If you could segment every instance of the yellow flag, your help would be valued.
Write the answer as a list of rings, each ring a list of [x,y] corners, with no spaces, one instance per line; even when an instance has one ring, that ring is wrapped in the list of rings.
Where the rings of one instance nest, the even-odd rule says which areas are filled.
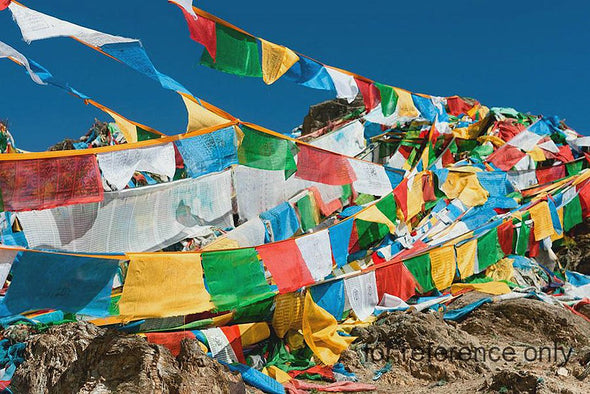
[[[223,235],[201,249],[204,251],[223,250],[231,249],[235,249],[240,247],[238,241],[228,238],[224,235]]]
[[[565,208],[561,207],[557,209],[558,217],[560,222],[560,226],[562,230],[564,227],[563,223],[564,223],[563,215],[564,211],[564,209]],[[561,234],[558,234],[555,230],[553,234],[551,237],[551,241],[555,241],[563,238],[564,237],[564,233],[563,230]]]
[[[210,111],[193,100],[193,99],[181,94],[181,96],[188,112],[188,119],[187,132],[197,131],[209,127],[224,124],[230,121]]]
[[[299,59],[298,55],[288,48],[260,39],[262,46],[262,61],[263,79],[266,84],[272,84],[293,66]]]
[[[529,209],[529,212],[533,221],[534,225],[533,229],[534,231],[535,240],[539,241],[545,238],[553,235],[555,231],[552,223],[550,211],[547,201],[542,201]]]
[[[413,102],[412,96],[408,91],[393,87],[398,97],[397,106],[397,111],[399,116],[404,117],[418,117],[420,114]]]
[[[119,305],[120,314],[130,320],[134,319],[167,317],[184,315],[203,312],[211,310],[214,306],[210,301],[210,296],[205,288],[200,254],[188,253],[184,254],[176,253],[154,253],[152,254],[128,254],[130,262]]]
[[[275,332],[279,338],[284,338],[286,333],[291,329],[298,330],[302,328],[302,322],[304,302],[303,296],[299,293],[287,293],[285,294],[280,294],[275,297],[275,309],[272,320],[272,325]]]
[[[455,252],[453,246],[445,246],[434,249],[429,252],[431,261],[431,275],[437,289],[442,290],[450,287],[455,276],[456,268]]]
[[[535,161],[538,162],[546,160],[545,154],[541,148],[537,146],[536,146],[531,150],[526,153]]]
[[[424,201],[423,196],[423,190],[422,179],[423,173],[420,173],[415,176],[411,185],[411,189],[408,190],[407,199],[407,209],[408,215],[407,220],[412,218],[422,211]]]
[[[488,267],[485,271],[485,275],[491,278],[496,281],[500,281],[504,280],[509,281],[513,281],[514,271],[513,265],[514,259],[504,258],[496,263]]]
[[[316,304],[312,298],[310,292],[307,292],[305,298],[303,318],[302,322],[304,339],[307,344],[320,361],[326,365],[332,365],[337,362],[341,353],[348,348],[351,343],[357,338],[355,337],[346,337],[340,336],[337,332],[337,321],[331,314]]]
[[[106,109],[103,109],[113,118],[117,126],[121,132],[125,137],[128,143],[136,142],[138,141],[137,134],[137,130],[136,126],[124,118],[113,112]]]
[[[441,190],[451,199],[458,198],[466,205],[471,207],[481,205],[487,201],[489,194],[481,185],[478,180],[476,174],[464,172],[450,171],[445,182],[441,187]]]
[[[481,292],[495,295],[506,294],[511,292],[510,287],[506,283],[497,281],[491,281],[493,282],[477,283],[456,283],[451,286],[451,291],[453,294],[460,291],[464,289],[472,289]]]
[[[373,205],[362,211],[356,216],[356,220],[357,219],[369,222],[379,223],[387,225],[391,233],[395,233],[395,224],[380,211],[376,205]]]
[[[461,279],[464,279],[474,274],[474,270],[476,258],[477,248],[477,239],[475,239],[456,247],[457,263]]]

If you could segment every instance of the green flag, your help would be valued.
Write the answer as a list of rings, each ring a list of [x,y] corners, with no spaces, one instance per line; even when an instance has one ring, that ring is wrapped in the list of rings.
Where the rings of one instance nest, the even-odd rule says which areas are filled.
[[[389,219],[393,222],[395,222],[397,218],[397,209],[394,196],[393,194],[389,194],[376,203],[377,208]]]
[[[375,82],[374,85],[379,89],[381,100],[381,107],[383,115],[387,117],[391,115],[395,112],[397,106],[398,96],[393,87],[379,83]]]
[[[238,158],[239,164],[251,167],[268,170],[285,170],[293,173],[297,168],[294,158],[294,154],[296,147],[292,141],[276,137],[250,128],[245,126],[241,126],[244,136],[243,140],[238,148]]]
[[[304,232],[308,230],[316,227],[318,223],[316,223],[313,213],[313,210],[311,198],[309,194],[305,195],[305,196],[298,200],[296,204],[301,218],[301,222],[302,228]]]
[[[242,76],[253,77],[262,77],[262,72],[257,41],[253,38],[235,30],[217,23],[216,26],[216,60],[212,59],[208,51],[203,51],[201,59],[201,64],[221,71]]]
[[[488,267],[494,264],[504,257],[504,254],[499,243],[497,231],[497,228],[494,228],[478,239],[477,248],[478,267],[480,272],[484,270]]]
[[[525,224],[525,222],[531,215],[527,213],[523,215],[521,225],[518,232],[518,238],[516,243],[515,252],[517,255],[524,256],[528,249],[529,240],[530,234],[530,227]]]
[[[574,161],[566,164],[567,173],[569,176],[578,174],[582,169],[583,167],[584,161],[578,160],[580,161]]]
[[[213,303],[220,312],[234,309],[254,303],[272,296],[271,289],[265,278],[263,267],[254,248],[207,252],[202,253],[202,263],[204,271],[205,281]]]
[[[569,202],[564,206],[563,217],[563,223],[564,231],[568,231],[578,224],[583,222],[582,215],[582,209],[579,197],[577,194],[576,197]]]
[[[365,250],[375,243],[382,240],[389,232],[389,229],[387,225],[380,223],[372,222],[356,219],[355,222],[356,227],[358,236],[358,242],[360,249]]]
[[[435,289],[435,285],[432,279],[431,272],[431,265],[430,256],[428,253],[423,255],[414,257],[405,261],[404,260],[404,264],[413,276],[418,284],[420,288],[420,293],[424,294]]]

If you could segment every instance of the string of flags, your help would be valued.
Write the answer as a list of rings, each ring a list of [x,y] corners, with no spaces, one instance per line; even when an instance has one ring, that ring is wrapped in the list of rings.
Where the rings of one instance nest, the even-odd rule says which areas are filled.
[[[193,96],[177,82],[156,70],[138,40],[106,34],[39,13],[14,2],[0,4],[12,12],[26,41],[69,35],[151,77],[180,95],[189,113],[187,132],[168,136],[126,119],[56,79],[46,69],[0,42],[0,55],[21,64],[36,83],[55,85],[104,110],[114,119],[107,127],[124,136],[111,146],[96,147],[80,143],[70,150],[32,153],[19,151],[0,154],[0,276],[5,289],[0,301],[0,322],[52,323],[67,321],[66,315],[137,334],[178,354],[182,338],[195,338],[209,355],[244,372],[265,374],[270,392],[281,392],[294,375],[289,360],[296,360],[296,349],[306,349],[311,356],[297,362],[305,369],[336,371],[339,355],[356,339],[343,334],[345,326],[370,323],[380,312],[410,308],[426,309],[468,289],[515,296],[533,287],[540,298],[551,299],[542,289],[554,288],[576,299],[590,296],[590,277],[561,269],[553,248],[590,215],[589,140],[557,118],[524,114],[510,108],[488,108],[472,98],[417,95],[321,64],[291,50],[254,37],[196,8],[187,0],[178,0],[193,38],[205,46],[202,63],[230,73],[262,77],[267,84],[283,77],[311,87],[331,90],[351,101],[362,95],[364,109],[310,135],[292,138],[240,120]],[[258,56],[258,41],[262,47],[262,62]]]

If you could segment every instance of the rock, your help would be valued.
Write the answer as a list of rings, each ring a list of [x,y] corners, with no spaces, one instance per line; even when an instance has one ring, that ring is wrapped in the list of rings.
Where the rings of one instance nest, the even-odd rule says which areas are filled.
[[[302,137],[311,133],[317,130],[327,126],[332,122],[338,121],[348,115],[352,115],[355,111],[360,114],[364,109],[364,103],[361,95],[358,95],[356,99],[351,103],[349,103],[344,99],[335,99],[311,106],[308,113],[305,117],[302,127]]]
[[[569,375],[569,371],[565,368],[563,367],[561,367],[557,369],[556,374],[559,376],[567,376]]]
[[[31,336],[27,344],[24,356],[25,361],[17,370],[13,376],[11,388],[14,393],[175,393],[198,393],[208,391],[218,393],[245,393],[245,387],[239,375],[234,375],[225,367],[205,355],[194,340],[184,340],[181,345],[181,352],[176,360],[165,347],[149,343],[139,336],[120,333],[116,331],[97,327],[89,323],[70,323],[53,327],[42,334]]]

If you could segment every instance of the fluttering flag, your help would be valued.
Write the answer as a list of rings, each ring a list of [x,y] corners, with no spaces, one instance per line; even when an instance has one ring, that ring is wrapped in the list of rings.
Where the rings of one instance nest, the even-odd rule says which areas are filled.
[[[303,335],[306,343],[321,362],[327,365],[332,365],[336,363],[341,353],[348,348],[351,343],[357,338],[353,337],[346,337],[339,335],[337,331],[338,325],[336,319],[328,312],[316,304],[313,299],[309,291],[305,297],[304,310],[302,324]]]
[[[133,176],[136,171],[144,171],[165,176],[171,180],[174,176],[176,169],[175,151],[173,143],[145,147],[137,149],[130,149],[114,151],[103,153],[97,155],[98,162],[103,176],[106,181],[117,190],[123,190]]]
[[[330,67],[326,67],[326,69],[331,78],[336,90],[337,94],[337,98],[341,98],[345,99],[351,104],[359,93],[359,89],[353,76],[340,71]]]
[[[359,90],[362,95],[366,111],[368,112],[375,108],[379,103],[380,99],[380,95],[379,91],[372,82],[365,81],[358,78],[355,78]]]
[[[416,294],[416,283],[412,275],[401,261],[383,267],[379,267],[375,270],[378,295],[379,300],[383,299],[384,294],[389,294],[400,298],[405,301]]]
[[[200,254],[155,253],[153,254],[128,254],[130,261],[119,305],[120,315],[129,320],[147,318],[155,318],[193,314],[211,310],[214,306],[210,301],[210,297],[205,288]]]
[[[311,234],[296,238],[295,241],[306,265],[315,281],[318,281],[322,280],[332,272],[332,254],[330,246],[330,238],[328,228]]]
[[[0,316],[13,315],[36,309],[57,309],[66,312],[78,313],[98,317],[106,316],[111,302],[111,292],[115,274],[120,260],[107,258],[99,258],[66,254],[33,252],[24,251],[12,269],[13,280],[0,306]]]
[[[526,154],[519,149],[510,145],[506,144],[499,148],[493,153],[485,160],[493,164],[498,168],[503,171],[508,171],[522,159]]]
[[[344,280],[336,280],[311,287],[310,290],[313,300],[317,305],[331,314],[338,321],[342,320],[345,304]]]
[[[279,138],[253,129],[242,125],[241,129],[244,134],[243,140],[238,148],[238,159],[240,164],[251,167],[268,170],[284,170],[289,171],[296,170],[297,166],[295,162],[294,155],[296,148],[294,143],[288,140]]]
[[[349,245],[353,227],[354,221],[353,219],[347,219],[329,228],[329,232],[332,254],[337,267],[341,267],[347,264],[347,260],[349,253]]]
[[[2,209],[8,211],[19,211],[38,210],[68,205],[103,201],[103,189],[100,172],[96,159],[94,155],[81,155],[76,156],[23,160],[10,160],[0,161],[0,186]]]
[[[450,287],[455,276],[456,268],[456,264],[455,251],[453,246],[444,246],[431,250],[429,253],[431,264],[431,273],[434,284],[437,289],[442,290]]]
[[[208,51],[203,53],[201,59],[201,64],[214,69],[241,76],[252,77],[263,77],[262,71],[256,39],[243,33],[216,22],[216,43],[215,60]]]
[[[294,239],[290,239],[282,242],[259,246],[256,248],[264,264],[268,269],[277,285],[280,293],[285,293],[294,291],[304,286],[314,283],[314,279],[306,265],[302,255]]]
[[[479,104],[477,100],[459,97],[460,96],[454,96],[450,97],[447,97],[447,105],[449,114],[455,116],[464,115],[468,113],[470,109]]]
[[[376,82],[373,84],[376,86],[380,93],[381,109],[384,116],[386,117],[390,116],[395,113],[397,106],[398,96],[394,88],[390,86]]]
[[[262,47],[262,65],[263,79],[266,84],[272,84],[287,72],[295,63],[299,61],[299,56],[294,52],[288,48],[260,39]]]
[[[6,44],[0,41],[0,58],[4,58],[9,57],[19,62],[27,71],[29,75],[33,81],[39,84],[46,84],[32,69],[27,58],[19,52],[13,48]],[[0,10],[2,10],[2,6],[0,3]],[[9,6],[7,4],[5,7]]]
[[[232,126],[209,133],[203,134],[188,138],[181,139],[175,142],[175,144],[183,158],[187,173],[190,177],[195,178],[209,173],[222,171],[234,164],[238,164],[237,147],[237,140],[235,131]]]
[[[298,155],[298,160],[296,176],[301,179],[317,182],[329,185],[346,185],[354,182],[357,178],[347,158],[341,155],[322,150],[306,145],[299,145],[300,151]]]
[[[474,274],[474,271],[476,267],[477,249],[477,238],[455,247],[456,253],[457,264],[457,268],[459,271],[461,279],[464,279]]]
[[[269,210],[260,214],[260,219],[268,223],[269,227],[270,233],[266,238],[266,242],[275,242],[284,240],[292,237],[300,228],[300,223],[295,211],[289,202],[284,202]]]
[[[4,10],[5,9],[10,5],[11,1],[12,0],[0,0],[0,11]]]
[[[356,178],[353,183],[353,186],[356,192],[377,196],[383,196],[391,192],[393,189],[385,168],[381,165],[361,160],[349,158],[348,160]]]
[[[545,238],[551,236],[555,231],[552,223],[551,214],[547,201],[541,201],[528,209],[534,224],[533,228],[535,241],[540,241]]]
[[[582,209],[579,196],[575,195],[577,196],[569,202],[564,206],[563,221],[564,219],[563,228],[564,231],[568,231],[578,224],[583,222]]]
[[[334,91],[335,88],[331,78],[324,66],[310,59],[300,55],[299,61],[294,64],[283,76],[286,80],[290,80],[304,86],[316,89]]]
[[[406,268],[410,271],[419,287],[420,293],[424,294],[429,292],[435,289],[436,287],[433,281],[431,271],[431,263],[429,254],[426,254],[418,256],[406,260],[403,262]]]
[[[355,314],[359,320],[366,320],[373,312],[379,301],[375,274],[375,270],[368,273],[351,277],[344,280],[344,286],[348,302]]]
[[[396,94],[398,98],[397,103],[397,112],[400,117],[405,117],[414,118],[419,116],[420,114],[414,104],[411,93],[403,89],[398,88],[394,88]]]
[[[254,248],[208,252],[202,254],[202,261],[207,288],[211,296],[211,300],[219,311],[231,310],[249,305],[272,296],[271,288],[266,281],[262,265]]]
[[[498,238],[498,228],[493,228],[478,239],[477,248],[477,266],[474,273],[480,273],[503,258],[505,257]]]
[[[413,94],[412,98],[414,105],[419,112],[422,117],[430,122],[434,122],[436,118],[437,114],[436,108],[430,98],[423,97],[419,95]]]
[[[190,132],[200,130],[204,128],[216,126],[225,124],[229,122],[229,120],[207,109],[202,105],[198,103],[194,97],[186,94],[180,94],[181,97],[185,105],[188,115],[187,132]]]

